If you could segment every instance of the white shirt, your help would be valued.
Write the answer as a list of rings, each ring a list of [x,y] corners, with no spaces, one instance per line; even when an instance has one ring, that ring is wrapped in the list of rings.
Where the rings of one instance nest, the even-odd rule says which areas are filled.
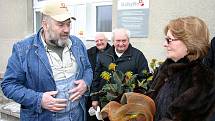
[[[122,57],[120,56],[125,52],[121,53],[118,53],[115,48],[115,52],[118,57]]]
[[[54,78],[55,81],[66,79],[72,76],[77,73],[78,66],[74,57],[70,50],[70,48],[72,44],[72,43],[70,40],[69,46],[65,47],[62,54],[62,61],[61,59],[58,55],[58,54],[51,50],[47,48],[47,45],[44,40],[42,36],[41,37],[42,41],[46,50],[46,53],[48,57],[49,61],[49,63],[50,63]]]

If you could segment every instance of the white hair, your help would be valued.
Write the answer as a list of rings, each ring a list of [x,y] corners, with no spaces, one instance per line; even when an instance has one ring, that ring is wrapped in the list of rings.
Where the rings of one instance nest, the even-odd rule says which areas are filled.
[[[112,40],[114,40],[115,36],[116,31],[117,32],[121,32],[125,34],[127,37],[129,41],[130,37],[130,31],[128,29],[124,28],[117,28],[113,30],[112,33]]]

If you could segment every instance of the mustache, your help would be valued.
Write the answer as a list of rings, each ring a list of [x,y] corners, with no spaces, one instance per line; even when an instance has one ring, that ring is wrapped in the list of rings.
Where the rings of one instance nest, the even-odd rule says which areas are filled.
[[[69,36],[69,32],[65,32],[61,35],[64,36]]]

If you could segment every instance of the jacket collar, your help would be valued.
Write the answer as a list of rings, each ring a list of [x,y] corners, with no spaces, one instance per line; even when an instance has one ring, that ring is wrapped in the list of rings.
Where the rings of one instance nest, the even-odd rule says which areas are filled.
[[[43,28],[39,28],[41,29],[39,30],[34,38],[33,45],[36,47],[41,47],[39,46],[44,47],[43,42],[42,44],[42,39],[40,35],[40,34],[43,30]]]
[[[193,67],[198,65],[202,63],[200,62],[203,60],[199,59],[192,61],[188,61],[190,60],[186,57],[185,57],[181,59],[176,62],[172,61],[174,60],[168,59],[164,62],[165,64],[163,65],[167,67],[165,67],[165,71],[167,71],[167,73],[165,74],[172,75],[174,73],[178,72],[182,70],[188,69],[189,68],[193,68]]]
[[[37,48],[35,51],[36,55],[38,55],[39,58],[43,64],[47,69],[48,71],[52,76],[53,78],[53,76],[50,64],[49,65],[49,60],[46,54],[46,50],[44,44],[42,43],[42,39],[40,35],[41,31],[42,33],[42,27],[37,33],[34,38],[33,42],[33,46]]]

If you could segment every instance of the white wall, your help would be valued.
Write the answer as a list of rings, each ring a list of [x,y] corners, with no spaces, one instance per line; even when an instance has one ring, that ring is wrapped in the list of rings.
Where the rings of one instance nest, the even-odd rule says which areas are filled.
[[[131,41],[132,45],[139,49],[144,53],[148,60],[155,58],[161,60],[165,60],[165,52],[162,46],[164,34],[163,36],[163,29],[169,20],[182,16],[188,16],[190,15],[197,16],[203,19],[207,22],[211,35],[211,37],[215,35],[215,2],[212,0],[150,0],[149,7],[150,12],[149,13],[149,33],[148,38],[132,38]],[[33,13],[32,0],[0,0],[0,14],[1,12],[0,21],[0,27],[1,25],[0,32],[0,76],[1,78],[1,73],[5,71],[6,66],[9,55],[10,56],[13,43],[19,40],[32,33],[33,33]],[[83,26],[84,32],[88,37],[93,39],[93,35],[94,35],[93,31],[95,31],[90,28],[96,25],[92,24],[93,20],[88,18],[93,17],[93,16],[87,13],[92,13],[92,11],[86,7],[86,18],[82,19],[87,23],[78,23],[76,27]],[[113,19],[112,28],[115,28],[117,26],[116,21],[117,14],[116,13],[117,8],[116,7],[117,0],[112,0],[113,14]],[[110,0],[90,0],[95,3],[112,1]],[[88,48],[94,45],[93,41],[85,43]],[[76,15],[82,15],[78,17],[78,18],[85,14],[85,13],[78,14],[81,12],[79,7]],[[89,0],[79,0],[83,3],[87,3],[91,4]],[[79,4],[76,0],[75,4]],[[76,22],[80,22],[77,18]],[[86,40],[85,36],[82,38]]]
[[[0,78],[1,78],[3,73],[5,70],[7,62],[8,59],[11,54],[12,47],[13,43],[23,38],[33,32],[33,16],[32,1],[30,0],[0,0],[0,27],[1,25],[0,32]]]

